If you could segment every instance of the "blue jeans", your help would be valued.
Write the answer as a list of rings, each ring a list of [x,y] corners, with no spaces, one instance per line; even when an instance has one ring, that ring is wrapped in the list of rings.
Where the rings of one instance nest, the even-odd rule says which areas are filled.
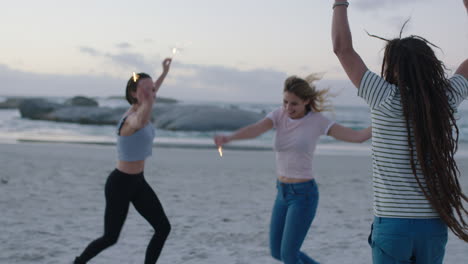
[[[270,245],[271,255],[276,259],[288,264],[319,264],[300,250],[307,233],[314,218],[317,208],[319,196],[318,190],[315,179],[307,182],[301,183],[289,184],[277,182],[278,193],[273,207],[270,230]]]
[[[372,248],[373,264],[401,264],[405,263],[422,264],[442,264],[444,256],[448,233],[446,224],[440,218],[430,219],[419,219],[389,218],[375,217],[369,242]]]

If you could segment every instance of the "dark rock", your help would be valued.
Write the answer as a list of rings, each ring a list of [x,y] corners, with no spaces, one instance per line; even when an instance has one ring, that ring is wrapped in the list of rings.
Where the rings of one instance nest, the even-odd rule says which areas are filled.
[[[155,102],[160,103],[178,103],[179,101],[175,99],[172,98],[162,97],[157,96]],[[126,100],[125,96],[110,96],[109,99],[117,99]]]
[[[4,101],[5,102],[0,102],[0,109],[13,109],[18,108],[19,104],[25,99],[23,98],[9,98]]]
[[[156,104],[152,113],[155,126],[162,129],[180,131],[203,131],[226,130],[235,130],[242,127],[256,122],[264,117],[264,114],[239,109],[231,107],[225,108],[209,105],[190,105],[168,104]],[[61,104],[54,103],[41,99],[35,99],[31,100],[24,100],[20,105],[20,111],[23,118],[38,119],[61,122],[68,122],[84,124],[113,125],[117,123],[128,108],[115,108],[91,106],[68,106]]]
[[[28,118],[31,119],[43,119],[45,115],[53,111],[62,107],[62,105],[60,104],[51,102],[44,99],[25,99],[23,100],[22,100],[18,107],[20,111],[22,117]]]
[[[158,111],[155,111],[153,116],[155,125],[159,128],[170,130],[199,131],[228,130],[234,130],[258,121],[265,116],[254,112],[236,109],[228,109],[216,106],[204,105],[174,105],[176,106],[167,107],[158,113]]]
[[[161,97],[157,96],[155,101],[158,103],[178,103],[178,100],[170,98]]]
[[[87,97],[81,96],[76,96],[72,98],[67,100],[66,100],[64,104],[67,106],[98,106],[98,102],[95,100]]]
[[[85,124],[108,125],[112,125],[117,124],[120,119],[127,109],[125,108],[96,107],[88,106],[70,106],[66,107],[63,107],[56,110],[47,114],[44,119],[52,121],[67,122]]]

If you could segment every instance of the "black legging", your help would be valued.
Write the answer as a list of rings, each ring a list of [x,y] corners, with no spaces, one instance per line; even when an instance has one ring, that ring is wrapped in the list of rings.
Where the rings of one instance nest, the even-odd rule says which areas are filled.
[[[115,169],[109,176],[106,183],[105,188],[106,206],[104,220],[104,235],[90,243],[81,255],[75,259],[75,264],[85,263],[105,249],[113,245],[117,242],[120,232],[127,216],[130,201],[136,209],[152,226],[156,230],[147,248],[145,260],[144,264],[152,264],[156,263],[171,228],[169,221],[156,194],[148,184],[144,178],[143,173],[130,175]]]

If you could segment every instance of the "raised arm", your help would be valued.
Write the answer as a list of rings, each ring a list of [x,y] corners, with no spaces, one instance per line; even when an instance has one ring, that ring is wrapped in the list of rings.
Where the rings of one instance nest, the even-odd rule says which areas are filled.
[[[155,89],[155,92],[156,94],[162,84],[166,76],[169,71],[172,60],[173,59],[167,58],[163,61],[162,65],[163,67],[163,71],[159,78],[155,81],[154,85]]]
[[[237,140],[248,139],[257,137],[269,130],[273,128],[273,124],[272,120],[268,118],[264,118],[256,123],[242,128],[234,132],[230,135],[217,135],[214,137],[214,141],[217,146],[220,146],[229,143],[230,141]]]
[[[136,97],[139,104],[140,104],[136,112],[128,117],[126,122],[132,131],[131,132],[135,131],[145,126],[149,122],[151,121],[153,104],[154,104],[156,94],[163,82],[170,69],[171,59],[167,58],[162,62],[163,69],[162,73],[157,80],[153,84],[150,79],[143,79],[139,81],[139,86],[136,92]]]
[[[338,124],[334,124],[329,130],[328,135],[334,137],[335,139],[348,142],[361,143],[371,138],[372,130],[371,126],[365,129],[359,130],[354,130],[350,128],[342,126],[343,125]]]
[[[468,79],[468,59],[465,59],[457,69],[455,73],[455,74],[459,74],[463,76],[467,79]],[[463,0],[464,5],[467,12],[468,15],[468,0]]]
[[[340,1],[336,0],[333,8],[332,31],[333,50],[352,83],[358,88],[362,78],[367,69],[366,65],[354,49],[352,42],[352,38],[347,15],[347,1]]]
[[[152,107],[155,99],[154,96],[154,92],[152,91],[153,85],[150,78],[146,79],[140,80],[139,87],[136,92],[136,98],[139,104],[138,108],[135,113],[128,116],[126,124],[130,127],[131,133],[143,127],[151,120],[152,112]],[[145,85],[145,81],[146,82],[150,83]]]
[[[467,79],[468,79],[468,59],[465,59],[465,61],[461,63],[461,64],[456,71],[455,74],[459,74],[463,76]],[[468,1],[468,0],[464,0],[467,1]]]

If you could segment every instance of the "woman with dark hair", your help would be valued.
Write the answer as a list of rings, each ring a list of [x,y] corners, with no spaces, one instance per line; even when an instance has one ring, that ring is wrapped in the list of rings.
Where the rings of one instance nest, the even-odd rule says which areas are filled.
[[[271,112],[263,119],[256,123],[240,129],[229,135],[217,135],[214,139],[216,145],[221,146],[231,141],[254,138],[273,128],[276,128],[274,147],[276,155],[277,187],[278,192],[274,203],[270,227],[270,249],[272,257],[286,264],[295,264],[299,263],[314,264],[318,263],[300,250],[307,233],[315,216],[319,198],[318,187],[314,178],[312,162],[317,142],[321,135],[329,135],[339,140],[359,143],[368,140],[371,136],[371,127],[357,131],[343,126],[332,121],[325,117],[321,112],[328,109],[327,97],[328,90],[317,90],[313,82],[317,79],[315,75],[311,75],[304,80],[295,76],[290,77],[285,81],[283,93],[283,106]]]
[[[146,250],[145,264],[152,264],[156,263],[171,228],[169,221],[156,194],[146,181],[143,174],[146,159],[152,154],[153,141],[155,134],[154,128],[151,123],[152,109],[158,91],[170,68],[171,59],[164,59],[163,64],[163,73],[154,83],[149,75],[145,73],[134,74],[128,81],[126,91],[126,98],[131,106],[119,122],[117,126],[117,140],[118,160],[116,168],[108,177],[105,186],[106,207],[104,217],[104,232],[103,236],[91,242],[80,256],[75,259],[74,264],[86,263],[91,259],[105,249],[113,245],[117,242],[120,232],[126,219],[130,203],[134,205],[135,209],[148,221],[155,230],[154,234]]]
[[[358,89],[358,95],[367,101],[371,109],[372,121],[374,212],[375,216],[369,241],[372,247],[373,263],[414,263],[435,264],[442,263],[447,239],[447,226],[462,240],[468,242],[468,226],[464,219],[468,214],[462,203],[468,200],[463,193],[458,180],[459,172],[454,157],[458,141],[458,129],[454,115],[460,103],[468,97],[468,59],[462,63],[451,78],[446,77],[444,64],[438,60],[430,46],[434,46],[423,38],[416,36],[387,40],[381,72],[382,78],[369,70],[354,49],[347,16],[348,1],[335,1],[333,7],[332,36],[334,51],[351,81]],[[468,12],[468,0],[463,0]]]

